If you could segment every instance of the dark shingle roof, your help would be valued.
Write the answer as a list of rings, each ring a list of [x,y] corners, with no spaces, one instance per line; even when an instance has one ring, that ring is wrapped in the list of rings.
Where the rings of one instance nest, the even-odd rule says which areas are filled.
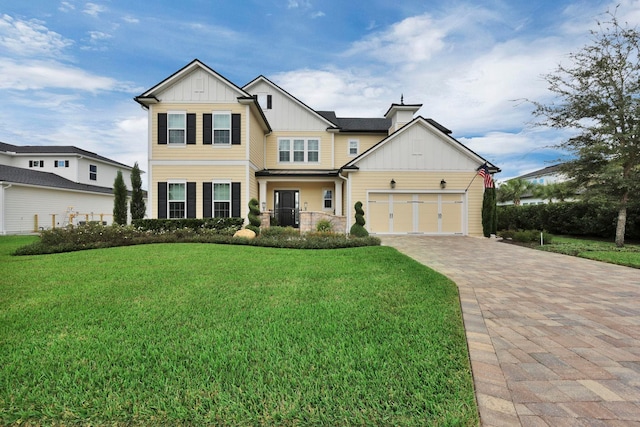
[[[6,182],[10,183],[30,185],[82,191],[97,193],[112,194],[113,192],[111,188],[102,187],[98,186],[76,183],[60,176],[55,174],[16,167],[4,165],[0,165],[0,182]]]
[[[387,133],[391,125],[391,120],[384,118],[341,118],[337,117],[334,111],[317,111],[317,113],[338,126],[341,132],[360,132],[383,133]]]
[[[23,146],[18,146],[2,142],[0,142],[0,152],[13,152],[23,154],[69,154],[76,154],[88,157],[108,163],[131,169],[131,166],[126,165],[86,150],[84,150],[74,146],[35,146],[31,145]]]
[[[524,179],[542,176],[545,175],[551,175],[559,173],[560,171],[561,164],[557,164],[555,165],[549,166],[517,177],[517,178]]]

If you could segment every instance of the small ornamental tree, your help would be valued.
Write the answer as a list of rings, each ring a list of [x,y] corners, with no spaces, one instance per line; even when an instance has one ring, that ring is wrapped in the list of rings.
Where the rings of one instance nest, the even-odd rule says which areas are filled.
[[[245,227],[253,231],[257,234],[256,235],[260,234],[260,228],[261,224],[259,204],[258,199],[252,198],[249,202],[248,206],[249,208],[249,212],[248,217],[249,221],[249,225]]]
[[[140,219],[144,218],[146,210],[142,188],[141,190],[142,183],[140,170],[137,161],[132,169],[131,176],[131,182],[132,188],[130,205],[130,209],[132,220]]]
[[[113,216],[113,223],[121,225],[127,225],[127,189],[123,179],[122,173],[118,170],[113,186],[114,201]]]
[[[354,204],[355,212],[355,223],[351,227],[350,234],[357,237],[365,237],[369,236],[368,231],[364,228],[365,222],[364,216],[364,212],[362,208],[362,203],[359,201]]]

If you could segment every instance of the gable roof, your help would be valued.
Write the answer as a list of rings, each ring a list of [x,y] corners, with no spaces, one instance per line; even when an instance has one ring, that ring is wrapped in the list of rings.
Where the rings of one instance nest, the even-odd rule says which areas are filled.
[[[155,95],[160,92],[194,70],[200,68],[226,84],[233,90],[237,92],[239,98],[250,98],[251,95],[235,84],[196,58],[188,64],[143,93],[141,95],[134,97],[134,100],[146,108],[150,104],[156,103],[160,100]]]
[[[26,155],[31,154],[37,155],[41,154],[52,155],[77,155],[87,157],[107,163],[128,169],[132,169],[132,167],[97,154],[74,146],[37,146],[31,145],[23,146],[19,146],[6,143],[0,141],[0,152],[4,152],[10,154],[22,154]]]
[[[250,87],[260,82],[264,82],[280,92],[292,101],[297,104],[322,121],[326,123],[329,129],[334,129],[337,127],[336,124],[316,111],[282,88],[267,78],[263,75],[261,75],[256,78],[250,82],[243,86],[243,90],[250,90]]]
[[[95,193],[112,194],[114,191],[110,188],[78,183],[71,181],[56,174],[52,173],[38,171],[22,168],[4,165],[0,165],[0,182],[14,183],[34,186],[55,188]]]
[[[426,119],[422,116],[418,116],[398,130],[376,144],[347,163],[340,169],[358,169],[357,163],[373,153],[392,140],[397,138],[413,126],[420,125],[434,129],[438,132],[455,147],[461,151],[474,158],[481,164],[486,163],[491,173],[497,173],[501,171],[498,167],[494,165],[461,143],[450,135],[451,131],[431,119]]]

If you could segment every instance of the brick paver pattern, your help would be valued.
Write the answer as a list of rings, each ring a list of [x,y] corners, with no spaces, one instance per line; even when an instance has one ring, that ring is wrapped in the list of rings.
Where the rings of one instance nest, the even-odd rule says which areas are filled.
[[[640,270],[519,247],[491,239],[464,237],[380,236],[383,244],[393,247],[450,278],[458,285],[476,393],[482,426],[640,426]]]

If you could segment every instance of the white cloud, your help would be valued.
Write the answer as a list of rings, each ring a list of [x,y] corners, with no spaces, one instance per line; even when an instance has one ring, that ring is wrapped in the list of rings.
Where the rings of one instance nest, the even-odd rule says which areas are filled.
[[[62,12],[66,12],[65,13],[70,11],[75,10],[75,6],[71,3],[67,1],[62,1],[58,9],[59,10]]]
[[[141,21],[139,19],[128,15],[122,18],[123,20],[124,21],[131,24],[137,24]]]
[[[311,4],[309,0],[288,0],[288,4],[287,7],[288,9],[303,8],[310,8]]]
[[[61,35],[45,27],[43,22],[35,19],[25,21],[17,19],[5,14],[0,17],[0,46],[5,48],[13,54],[25,57],[30,56],[59,57],[65,48],[72,45],[73,41],[65,38]]]
[[[83,12],[84,13],[91,16],[96,17],[101,13],[105,12],[108,9],[104,6],[93,3],[87,3]]]
[[[325,13],[321,11],[316,11],[318,12],[315,12],[310,16],[314,19],[318,18],[326,16],[325,15]]]

